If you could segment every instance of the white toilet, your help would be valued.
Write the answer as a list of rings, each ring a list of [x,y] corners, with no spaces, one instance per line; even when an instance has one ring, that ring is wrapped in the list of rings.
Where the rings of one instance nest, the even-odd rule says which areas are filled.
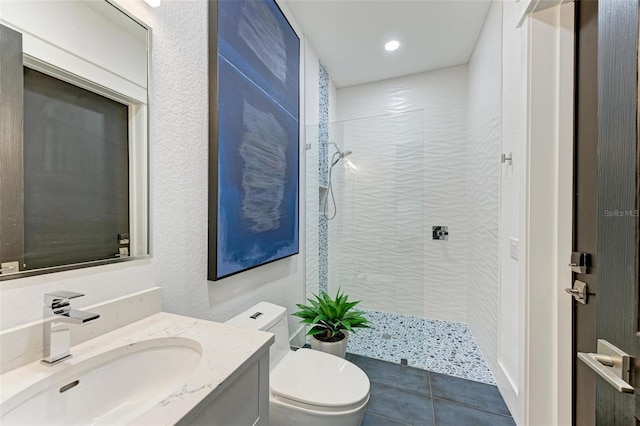
[[[339,357],[310,349],[291,350],[289,346],[289,336],[286,308],[265,302],[261,302],[225,323],[232,325],[275,333],[275,342],[270,349],[270,425],[278,426],[360,426],[369,398],[370,383],[368,377],[359,367]]]

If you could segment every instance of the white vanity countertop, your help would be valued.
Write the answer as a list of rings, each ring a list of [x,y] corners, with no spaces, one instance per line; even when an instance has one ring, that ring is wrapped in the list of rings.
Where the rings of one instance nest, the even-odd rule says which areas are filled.
[[[162,338],[187,338],[198,342],[202,349],[202,360],[181,386],[155,406],[129,423],[139,425],[172,425],[177,423],[200,403],[206,399],[206,404],[215,399],[239,376],[245,368],[254,363],[268,350],[274,339],[273,334],[259,331],[242,329],[227,325],[161,312],[70,348],[73,357],[51,367],[35,362],[13,370],[0,376],[0,404],[4,404],[14,396],[30,388],[35,389],[48,377],[64,373],[68,369],[72,369],[82,362],[94,357],[96,364],[100,364],[100,354],[135,343]]]

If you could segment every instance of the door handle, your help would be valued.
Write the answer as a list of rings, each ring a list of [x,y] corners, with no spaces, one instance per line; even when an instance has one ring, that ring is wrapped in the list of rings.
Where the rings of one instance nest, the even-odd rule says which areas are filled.
[[[587,304],[589,294],[588,289],[588,285],[582,281],[576,280],[572,288],[566,288],[565,291],[573,296],[576,301],[583,304]]]
[[[618,392],[634,394],[634,387],[628,383],[630,376],[630,371],[633,365],[634,358],[610,343],[603,339],[598,339],[597,348],[598,353],[588,353],[578,352],[577,357],[615,388]]]

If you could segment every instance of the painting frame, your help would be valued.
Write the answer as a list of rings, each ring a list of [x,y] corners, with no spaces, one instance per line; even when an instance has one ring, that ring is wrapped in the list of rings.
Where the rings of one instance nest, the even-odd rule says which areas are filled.
[[[300,153],[300,38],[275,0],[217,0],[208,2],[209,36],[209,139],[208,280],[215,281],[289,257],[299,254]]]

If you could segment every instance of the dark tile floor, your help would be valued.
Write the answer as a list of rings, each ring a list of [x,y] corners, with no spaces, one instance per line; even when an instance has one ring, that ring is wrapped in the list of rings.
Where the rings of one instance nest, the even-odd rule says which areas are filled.
[[[353,362],[365,371],[371,382],[370,400],[362,424],[364,426],[484,426],[516,425],[513,420],[496,386],[467,380],[352,354],[347,354],[347,359]]]

